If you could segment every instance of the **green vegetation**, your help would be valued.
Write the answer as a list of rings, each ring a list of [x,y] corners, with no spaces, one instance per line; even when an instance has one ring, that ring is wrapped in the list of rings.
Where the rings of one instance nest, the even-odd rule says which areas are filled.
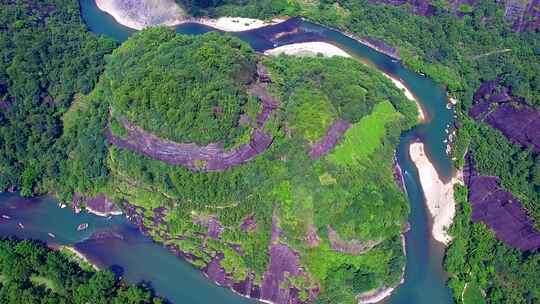
[[[210,45],[217,52],[222,48],[237,55],[213,57],[213,65],[241,66],[237,73],[251,75],[256,59],[250,49],[238,39],[211,33],[195,37],[180,36],[167,29],[159,28],[141,31],[109,57],[106,72],[93,92],[79,99],[63,118],[66,128],[61,140],[69,143],[67,153],[72,156],[64,168],[66,191],[106,192],[111,198],[144,208],[145,220],[153,237],[167,244],[172,244],[197,257],[195,265],[203,267],[220,251],[225,257],[220,264],[238,280],[244,279],[249,272],[254,272],[259,283],[267,267],[272,215],[277,215],[284,234],[280,240],[300,254],[302,265],[308,269],[309,276],[291,278],[283,284],[305,288],[321,286],[321,303],[333,299],[352,304],[355,294],[385,284],[390,286],[399,282],[404,261],[399,235],[409,210],[404,195],[394,183],[392,175],[392,157],[401,132],[415,124],[417,115],[416,106],[377,71],[353,60],[342,58],[304,58],[282,57],[261,60],[273,77],[268,91],[281,102],[280,109],[272,114],[265,128],[275,139],[267,151],[246,164],[221,172],[197,173],[104,144],[102,131],[109,117],[108,106],[113,105],[113,116],[125,114],[117,89],[124,90],[112,81],[121,70],[123,79],[132,79],[131,70],[138,76],[146,61],[131,62],[130,68],[119,69],[129,58],[126,54],[151,52],[155,58],[166,58],[170,51],[189,45]],[[319,139],[334,120],[339,118],[344,119],[354,124],[343,143],[334,154],[313,161],[308,158],[309,143]],[[378,240],[381,244],[359,257],[331,249],[327,233],[328,224],[345,240]],[[198,69],[206,64],[196,53],[185,53],[182,60],[199,64],[180,66],[184,74],[195,74],[189,69]],[[214,217],[224,228],[218,240],[207,237],[208,230],[205,225]],[[186,98],[170,100],[154,99],[156,109],[173,102],[188,109],[196,100]],[[358,142],[365,146],[359,158],[335,157]],[[243,81],[235,84],[238,102],[257,100],[248,93]],[[258,229],[246,233],[239,227],[248,216],[253,216]],[[314,227],[321,241],[319,245],[312,246],[306,240],[310,227]],[[164,223],[153,225],[154,208],[165,207]],[[153,64],[157,76],[164,68],[171,76],[178,72],[175,67]],[[195,79],[191,88],[193,96],[202,96],[206,88],[198,85]],[[253,119],[258,107],[251,106],[246,111]],[[132,106],[133,117],[146,114]],[[204,123],[203,117],[191,117],[191,122]],[[231,244],[240,249],[243,255],[230,248]],[[143,86],[136,89],[141,92],[150,91]],[[379,130],[376,134],[366,133],[372,129]]]
[[[67,157],[64,151],[64,146],[57,141],[62,133],[62,124],[61,117],[71,103],[75,93],[88,94],[97,81],[99,75],[103,70],[103,55],[110,52],[116,46],[112,40],[97,37],[86,30],[79,15],[78,2],[69,0],[33,1],[3,1],[0,5],[0,90],[0,103],[8,106],[0,111],[0,189],[5,190],[11,187],[18,188],[24,196],[51,190],[51,181],[60,177],[59,168]]]
[[[403,62],[414,70],[421,71],[447,87],[449,93],[460,101],[456,109],[462,126],[458,133],[453,152],[458,168],[464,165],[463,157],[466,151],[471,151],[480,174],[501,176],[502,185],[520,199],[538,226],[540,222],[540,155],[529,150],[513,145],[499,132],[484,124],[471,121],[466,114],[472,103],[474,93],[483,81],[494,79],[503,75],[502,86],[511,87],[513,93],[532,105],[540,108],[540,31],[515,33],[504,19],[504,6],[507,2],[476,1],[474,5],[460,5],[457,10],[466,15],[458,18],[447,1],[432,1],[438,8],[434,16],[426,17],[413,14],[409,6],[378,5],[366,0],[306,1],[239,1],[235,0],[209,1],[188,1],[190,12],[220,15],[239,15],[248,17],[269,18],[277,15],[304,16],[311,20],[352,33],[360,37],[368,36],[380,39],[397,48]],[[538,272],[539,253],[521,254],[497,242],[489,230],[480,224],[471,225],[462,196],[462,209],[454,229],[455,240],[448,252],[446,267],[452,276],[450,283],[457,301],[461,302],[464,285],[477,286],[486,293],[485,301],[489,303],[529,303],[538,301],[538,284],[534,277]],[[472,287],[463,299],[478,298],[478,292]],[[331,181],[332,176],[322,175],[321,181]]]
[[[472,284],[468,284],[464,287],[463,294],[463,299],[462,299],[464,304],[484,304],[485,302],[481,291],[477,284],[471,283]]]
[[[142,128],[164,138],[179,142],[193,142],[205,145],[213,142],[222,141],[226,147],[235,142],[238,136],[251,131],[249,126],[236,128],[239,118],[256,100],[247,96],[246,92],[240,90],[242,85],[252,80],[255,71],[254,52],[245,44],[231,37],[214,33],[198,37],[177,35],[172,31],[149,31],[144,35],[135,35],[114,52],[108,59],[108,69],[100,82],[109,82],[104,98],[111,101],[113,118],[123,117]]]
[[[76,264],[59,252],[53,251],[40,243],[29,241],[20,241],[3,238],[0,242],[0,270],[1,274],[0,291],[0,303],[81,303],[126,304],[163,303],[160,299],[153,296],[150,290],[144,286],[131,286],[117,279],[110,270],[91,271],[83,270]]]
[[[104,192],[119,202],[124,201],[146,208],[146,224],[152,225],[153,208],[166,207],[165,223],[151,227],[153,237],[197,256],[196,266],[205,266],[217,252],[224,252],[223,267],[239,280],[254,270],[258,282],[267,265],[272,213],[279,215],[284,233],[283,241],[300,253],[302,264],[310,272],[310,278],[290,277],[288,284],[300,287],[321,285],[320,303],[353,302],[355,294],[384,284],[392,285],[398,282],[404,262],[398,235],[407,213],[405,198],[392,181],[391,159],[401,131],[411,127],[416,121],[416,107],[377,72],[350,59],[293,58],[285,57],[264,60],[274,79],[269,91],[283,103],[265,128],[275,137],[270,149],[246,165],[217,173],[199,174],[109,146],[102,134],[107,124],[119,137],[126,134],[118,119],[124,115],[128,120],[162,137],[181,142],[193,141],[203,144],[218,141],[229,147],[247,141],[249,129],[236,123],[242,113],[253,119],[260,106],[244,87],[252,78],[257,59],[246,44],[230,37],[211,34],[200,37],[179,36],[164,29],[147,30],[131,39],[109,57],[104,75],[105,58],[116,46],[114,42],[88,33],[80,19],[77,1],[58,0],[4,1],[0,7],[0,104],[0,189],[19,188],[23,196],[54,191],[63,200],[69,200],[74,191],[89,194]],[[308,1],[298,0],[253,1],[224,0],[208,1],[182,1],[192,14],[227,15],[268,18],[278,15],[300,16],[362,36],[373,36],[397,47],[404,63],[443,84],[460,100],[459,113],[462,124],[454,151],[459,166],[465,151],[472,150],[480,173],[501,176],[503,186],[518,196],[535,219],[540,219],[540,156],[510,144],[499,132],[464,117],[481,82],[504,74],[503,84],[532,105],[540,106],[540,37],[538,32],[514,34],[503,18],[502,7],[493,1],[481,1],[472,7],[463,4],[459,9],[465,16],[457,18],[442,5],[434,16],[428,18],[411,14],[406,9],[375,4],[367,0]],[[470,208],[463,188],[457,192],[460,208],[452,232],[455,238],[445,260],[456,300],[468,303],[523,303],[539,301],[538,253],[522,254],[499,243],[484,225],[469,223]],[[110,273],[83,271],[85,278],[72,281],[95,287],[79,288],[35,267],[21,272],[23,281],[14,280],[3,265],[1,297],[4,302],[72,296],[85,301],[115,303],[110,297],[147,296],[147,292],[115,282]],[[308,145],[321,137],[330,124],[339,117],[353,124],[340,145],[330,154],[313,162],[307,157]],[[327,236],[328,223],[343,239],[378,240],[382,243],[360,257],[333,251]],[[218,240],[202,237],[208,230],[197,222],[215,216],[225,228]],[[319,246],[309,247],[304,238],[313,225],[321,240]],[[254,232],[244,232],[238,227],[247,216],[253,216],[258,226]],[[243,256],[230,248],[231,243],[240,246]],[[102,295],[104,285],[113,292]],[[19,246],[12,243],[1,250]],[[351,151],[352,144],[362,148]]]
[[[449,247],[445,261],[445,266],[451,275],[449,284],[458,303],[534,303],[540,300],[540,283],[538,275],[540,268],[540,256],[536,254],[523,254],[517,250],[510,248],[495,239],[494,233],[481,223],[474,224],[470,223],[471,206],[467,200],[467,191],[465,187],[458,186],[455,194],[457,205],[457,210],[454,224],[450,232],[455,238]],[[466,283],[467,287],[464,293]]]
[[[359,122],[355,124],[346,132],[342,141],[327,158],[334,164],[340,166],[345,166],[359,162],[368,162],[373,152],[379,149],[382,141],[387,133],[385,126],[391,122],[398,120],[400,117],[391,104],[385,101],[380,103],[375,106],[372,113],[362,118]]]

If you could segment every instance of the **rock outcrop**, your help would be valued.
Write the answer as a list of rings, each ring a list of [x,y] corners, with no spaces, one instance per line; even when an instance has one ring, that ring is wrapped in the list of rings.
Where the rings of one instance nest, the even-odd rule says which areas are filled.
[[[469,154],[466,158],[467,162],[464,172],[464,176],[465,182],[469,189],[469,195],[468,199],[472,206],[472,213],[471,218],[473,222],[482,222],[495,232],[497,238],[508,245],[522,251],[535,250],[540,248],[540,232],[535,229],[533,221],[528,216],[520,201],[508,191],[504,190],[501,186],[499,177],[493,176],[479,176],[474,168],[473,157]]]

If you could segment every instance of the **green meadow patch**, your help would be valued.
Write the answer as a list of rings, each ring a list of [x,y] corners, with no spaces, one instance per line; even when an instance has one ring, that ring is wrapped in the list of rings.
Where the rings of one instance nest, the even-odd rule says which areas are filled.
[[[384,101],[375,105],[371,114],[364,117],[357,123],[352,126],[345,134],[341,142],[327,158],[330,162],[340,166],[347,166],[359,162],[367,160],[370,155],[378,149],[386,133],[386,128],[387,124],[400,118],[402,116],[395,109],[390,102]]]

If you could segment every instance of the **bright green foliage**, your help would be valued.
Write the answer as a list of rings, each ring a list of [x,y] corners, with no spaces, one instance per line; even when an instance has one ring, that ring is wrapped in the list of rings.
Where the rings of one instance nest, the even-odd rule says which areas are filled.
[[[111,104],[114,117],[126,117],[129,121],[158,136],[178,142],[192,142],[203,144],[221,141],[227,146],[239,136],[249,131],[249,127],[237,127],[239,118],[248,102],[248,96],[241,86],[251,80],[255,72],[254,53],[246,44],[235,38],[215,33],[204,34],[200,37],[176,35],[172,30],[164,28],[152,28],[140,34],[136,34],[113,53],[108,59],[109,63],[102,85],[107,81],[104,98]]]
[[[319,92],[306,90],[297,90],[291,98],[291,112],[292,117],[290,119],[291,123],[290,128],[302,134],[305,139],[312,142],[316,141],[322,137],[327,129],[333,123],[337,116],[334,108],[327,96],[323,95]]]
[[[383,139],[387,132],[385,127],[390,122],[398,120],[400,116],[389,102],[384,101],[378,104],[373,108],[373,112],[369,115],[364,117],[357,123],[352,126],[344,135],[344,137],[340,144],[336,147],[332,153],[327,156],[330,161],[336,165],[345,166],[349,164],[354,164],[363,161],[367,161],[371,154],[379,148]]]
[[[118,280],[110,270],[91,271],[83,270],[63,254],[49,249],[43,244],[31,241],[18,241],[4,238],[0,242],[0,269],[1,273],[0,302],[5,303],[23,303],[27,304],[50,303],[84,303],[107,304],[111,303],[118,304],[155,304],[162,303],[161,299],[153,296],[151,291],[144,286],[131,286],[122,281]]]
[[[538,226],[540,222],[540,155],[529,150],[513,145],[499,132],[481,123],[474,123],[465,117],[473,101],[473,94],[482,82],[504,75],[503,85],[512,88],[512,94],[519,96],[531,105],[540,106],[540,31],[515,33],[512,29],[512,23],[504,19],[507,2],[487,1],[477,1],[472,5],[462,4],[457,9],[466,16],[457,17],[454,5],[447,1],[431,1],[438,8],[433,16],[427,17],[415,15],[409,6],[380,5],[368,0],[309,1],[296,0],[258,1],[227,0],[211,2],[192,0],[190,11],[210,13],[221,15],[238,15],[265,18],[270,18],[277,15],[302,16],[314,21],[350,32],[359,37],[368,36],[379,39],[396,48],[403,62],[414,70],[423,72],[438,82],[446,86],[450,93],[460,101],[458,105],[459,119],[465,126],[458,133],[453,152],[459,167],[464,165],[463,157],[466,151],[471,151],[481,174],[501,176],[502,185],[520,199]],[[530,264],[539,258],[537,252],[524,259],[514,252],[504,257],[509,249],[501,245],[492,245],[494,241],[486,229],[459,229],[449,254],[452,258],[465,259],[465,263],[457,263],[449,269],[463,277],[449,281],[455,292],[455,299],[461,302],[461,294],[465,283],[475,284],[473,277],[481,277],[486,282],[478,285],[488,294],[487,303],[521,303],[527,299],[536,299],[537,288],[527,281],[538,269]],[[481,272],[469,273],[469,264],[477,267]],[[463,246],[457,254],[453,252],[457,246]],[[484,251],[482,246],[487,246],[493,251]],[[516,278],[525,272],[524,279]],[[468,221],[468,217],[463,217],[462,221]]]

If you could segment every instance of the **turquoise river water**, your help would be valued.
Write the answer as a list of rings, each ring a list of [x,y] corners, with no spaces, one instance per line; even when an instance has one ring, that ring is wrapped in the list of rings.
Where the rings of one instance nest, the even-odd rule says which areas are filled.
[[[238,296],[206,279],[203,274],[139,232],[137,228],[121,216],[105,218],[84,213],[76,214],[69,208],[61,209],[52,197],[25,199],[14,194],[0,193],[0,214],[8,215],[11,219],[0,219],[0,235],[44,240],[50,244],[72,245],[82,252],[98,265],[111,268],[130,282],[136,283],[142,281],[149,282],[156,292],[174,303],[204,304],[213,303],[232,304],[251,303],[255,301]],[[432,238],[430,232],[430,217],[426,209],[417,171],[408,154],[409,143],[420,139],[425,145],[427,153],[443,178],[450,178],[452,171],[452,163],[445,151],[446,127],[452,123],[454,113],[445,107],[448,101],[444,89],[429,79],[407,69],[400,63],[336,31],[309,22],[303,21],[300,26],[304,33],[316,33],[320,40],[329,42],[342,48],[359,59],[389,74],[401,79],[419,100],[428,117],[428,121],[403,134],[397,152],[397,159],[404,173],[404,177],[411,208],[409,219],[411,230],[406,233],[407,263],[404,282],[386,302],[390,303],[412,304],[452,303],[451,293],[445,285],[446,276],[441,266],[445,248]],[[119,41],[123,41],[136,31],[120,25],[109,15],[96,8],[94,0],[81,0],[81,13],[90,30],[97,34],[105,35]],[[201,34],[213,29],[197,24],[185,24],[177,27],[178,33],[191,34]],[[257,49],[263,48],[264,42],[253,32],[235,34]],[[285,41],[279,41],[279,45],[305,40],[300,34]],[[79,223],[89,223],[89,228],[83,231],[76,231]],[[105,238],[91,238],[96,231],[110,236]],[[25,228],[20,230],[18,223],[23,223]],[[55,238],[49,237],[48,232],[55,234]]]

